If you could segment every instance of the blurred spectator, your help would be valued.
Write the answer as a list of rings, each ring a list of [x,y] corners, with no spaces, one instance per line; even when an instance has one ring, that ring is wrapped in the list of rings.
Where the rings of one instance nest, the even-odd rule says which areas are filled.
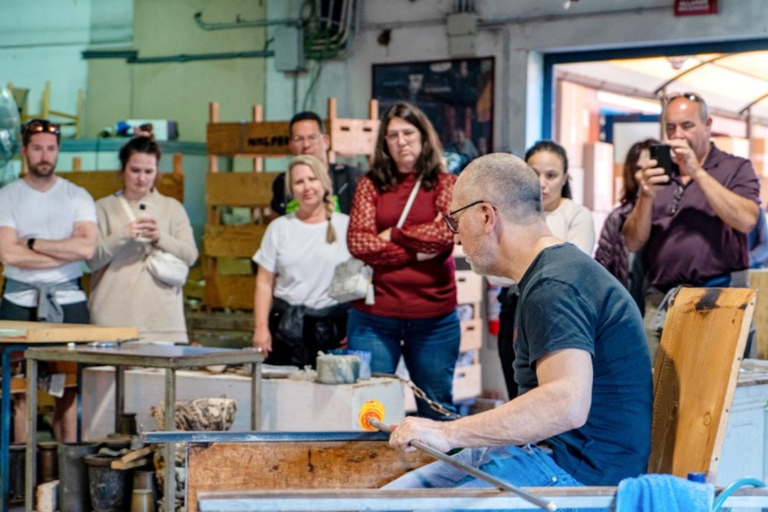
[[[749,252],[749,260],[751,269],[765,268],[768,264],[768,224],[765,218],[765,209],[760,207],[759,215],[757,223],[753,229],[747,236],[747,240]]]
[[[653,144],[659,144],[653,138],[636,143],[630,148],[625,159],[623,170],[624,191],[619,206],[612,211],[605,222],[595,254],[595,258],[629,290],[642,314],[644,310],[646,282],[646,257],[644,247],[635,252],[628,252],[622,231],[624,223],[634,207],[637,200],[642,169],[650,158],[649,148]]]

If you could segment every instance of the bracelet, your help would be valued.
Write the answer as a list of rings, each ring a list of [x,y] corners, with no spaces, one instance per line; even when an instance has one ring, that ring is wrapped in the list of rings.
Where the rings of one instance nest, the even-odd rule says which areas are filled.
[[[27,241],[27,246],[30,250],[34,251],[34,246],[36,239],[34,238],[29,238]]]

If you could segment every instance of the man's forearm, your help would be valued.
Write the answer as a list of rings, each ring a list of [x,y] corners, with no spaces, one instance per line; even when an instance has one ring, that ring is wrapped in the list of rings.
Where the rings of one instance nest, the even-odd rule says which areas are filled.
[[[31,270],[35,270],[55,268],[60,267],[68,262],[44,254],[33,251],[22,245],[16,244],[8,244],[10,245],[2,250],[2,263],[7,266],[11,266]]]
[[[572,412],[578,401],[573,395],[571,388],[559,387],[536,388],[499,407],[486,412],[481,415],[468,416],[445,425],[449,430],[458,436],[447,434],[453,447],[478,447],[520,445],[535,443],[569,430],[580,427],[584,422],[574,418],[580,414]]]
[[[40,253],[59,260],[70,262],[86,260],[92,258],[95,248],[95,244],[88,239],[83,237],[71,237],[71,238],[56,240],[36,239],[34,245],[34,252]]]
[[[630,252],[634,252],[643,247],[650,237],[652,221],[652,216],[653,198],[641,194],[632,211],[626,220],[622,231],[625,239],[625,244]]]

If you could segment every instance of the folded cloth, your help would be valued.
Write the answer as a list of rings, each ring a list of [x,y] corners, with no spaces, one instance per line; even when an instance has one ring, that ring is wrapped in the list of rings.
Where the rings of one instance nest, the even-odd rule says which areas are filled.
[[[714,498],[714,486],[710,484],[705,484],[693,482],[671,475],[661,474],[652,474],[634,478],[627,478],[619,482],[615,512],[711,512]]]

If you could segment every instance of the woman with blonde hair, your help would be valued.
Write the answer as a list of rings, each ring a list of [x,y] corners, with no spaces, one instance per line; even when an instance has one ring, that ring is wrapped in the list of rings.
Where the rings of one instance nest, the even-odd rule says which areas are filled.
[[[309,154],[293,158],[286,173],[286,193],[298,201],[298,209],[271,222],[253,259],[258,266],[254,303],[255,329],[252,346],[263,351],[269,364],[302,366],[314,364],[317,351],[327,351],[339,347],[346,334],[348,304],[339,302],[329,297],[328,292],[336,265],[351,258],[346,243],[349,216],[335,211],[336,206],[327,170],[320,160]]]

